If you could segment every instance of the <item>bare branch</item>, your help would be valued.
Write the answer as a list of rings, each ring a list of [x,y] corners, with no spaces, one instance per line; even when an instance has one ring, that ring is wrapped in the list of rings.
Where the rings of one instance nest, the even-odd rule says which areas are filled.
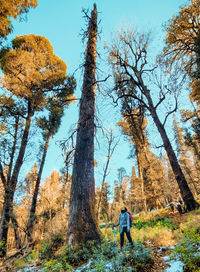
[[[175,105],[174,109],[167,113],[164,120],[163,125],[164,127],[165,125],[165,124],[169,116],[173,113],[177,111],[178,105],[177,98],[175,98]]]

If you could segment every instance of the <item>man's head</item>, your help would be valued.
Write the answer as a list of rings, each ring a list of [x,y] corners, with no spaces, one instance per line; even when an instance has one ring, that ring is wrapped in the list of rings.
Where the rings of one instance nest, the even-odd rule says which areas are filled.
[[[121,210],[121,213],[123,213],[127,212],[127,208],[125,207],[124,206]]]

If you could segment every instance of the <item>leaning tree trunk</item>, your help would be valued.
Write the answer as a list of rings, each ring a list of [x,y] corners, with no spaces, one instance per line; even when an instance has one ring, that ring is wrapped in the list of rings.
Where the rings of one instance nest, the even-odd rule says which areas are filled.
[[[145,90],[146,97],[148,101],[149,106],[149,110],[154,121],[163,141],[163,144],[165,149],[176,180],[178,184],[182,198],[186,206],[187,210],[192,210],[199,206],[198,205],[194,198],[192,193],[188,185],[184,175],[178,161],[174,151],[168,137],[163,124],[161,122],[157,114],[155,107],[153,106],[153,102],[150,96],[150,94],[149,90]]]
[[[6,182],[5,187],[4,201],[1,219],[0,226],[0,241],[3,241],[4,245],[2,252],[2,255],[6,255],[7,239],[9,223],[11,216],[11,215],[13,204],[14,195],[16,188],[18,177],[23,161],[24,156],[28,140],[28,137],[30,129],[31,121],[33,114],[33,113],[29,104],[29,109],[27,119],[26,117],[26,122],[24,131],[19,152],[11,178]]]
[[[89,240],[100,240],[100,234],[97,223],[95,212],[95,194],[94,171],[94,129],[95,127],[94,122],[95,100],[95,83],[96,61],[97,22],[97,14],[96,5],[94,5],[94,9],[91,13],[88,30],[88,38],[84,68],[85,66],[81,100],[80,105],[79,118],[77,132],[76,147],[74,157],[74,161],[72,177],[71,195],[70,202],[70,210],[68,230],[68,243],[70,244],[77,245],[83,243]]]
[[[27,225],[27,229],[28,241],[31,242],[32,240],[32,232],[35,219],[35,213],[36,209],[37,201],[39,190],[41,179],[42,174],[46,158],[48,148],[50,139],[51,139],[51,135],[49,135],[45,142],[42,158],[39,170],[37,177],[37,178],[33,195],[32,200],[29,217]]]

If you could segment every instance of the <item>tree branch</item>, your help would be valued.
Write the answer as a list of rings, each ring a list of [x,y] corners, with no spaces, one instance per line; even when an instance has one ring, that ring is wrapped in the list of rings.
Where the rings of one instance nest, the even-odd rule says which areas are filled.
[[[3,168],[1,162],[0,163],[0,176],[4,187],[5,189],[6,184],[6,180],[5,176],[3,172]]]

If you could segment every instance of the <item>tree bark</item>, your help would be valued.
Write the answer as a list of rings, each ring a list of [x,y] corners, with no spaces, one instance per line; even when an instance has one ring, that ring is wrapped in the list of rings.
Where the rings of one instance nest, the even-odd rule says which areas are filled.
[[[163,141],[163,144],[165,149],[171,166],[176,180],[178,184],[182,198],[185,204],[188,211],[195,209],[198,205],[194,198],[192,193],[188,185],[184,175],[178,161],[174,151],[168,137],[163,124],[161,122],[158,116],[149,92],[150,91],[145,88],[145,95],[148,101],[149,106],[149,110],[152,117],[160,134]]]
[[[3,255],[5,255],[6,254],[7,238],[9,223],[11,215],[13,204],[14,195],[16,188],[18,176],[22,165],[26,147],[27,145],[29,132],[30,130],[31,121],[33,114],[30,104],[28,106],[28,115],[27,115],[25,127],[18,156],[13,171],[13,173],[10,179],[6,182],[5,189],[4,201],[1,219],[0,226],[0,241],[4,241],[4,246]]]
[[[78,245],[79,244],[84,243],[89,240],[93,240],[100,241],[100,233],[97,224],[95,209],[95,194],[94,171],[94,130],[95,126],[94,122],[95,102],[95,84],[96,62],[96,52],[97,30],[97,12],[96,5],[94,5],[94,9],[91,13],[88,30],[88,38],[84,68],[85,66],[81,100],[80,103],[79,118],[77,132],[76,147],[75,151],[72,178],[70,205],[70,210],[68,230],[68,244]]]
[[[39,190],[41,179],[42,174],[46,158],[48,148],[50,139],[51,139],[51,135],[50,134],[46,140],[44,147],[42,158],[39,170],[37,177],[37,178],[33,195],[30,212],[28,221],[27,226],[28,241],[31,242],[32,240],[32,232],[35,219],[35,213],[36,209],[37,201]]]
[[[21,241],[19,233],[19,226],[16,218],[15,217],[15,216],[12,211],[11,218],[14,231],[16,246],[17,249],[21,249],[22,247]]]

